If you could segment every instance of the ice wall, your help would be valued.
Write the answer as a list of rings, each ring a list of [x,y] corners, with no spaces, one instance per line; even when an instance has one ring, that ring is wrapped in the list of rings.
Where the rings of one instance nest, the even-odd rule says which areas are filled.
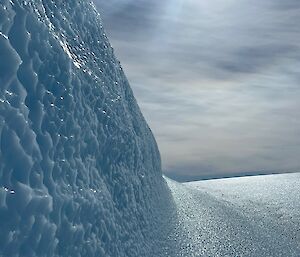
[[[99,15],[91,2],[86,0],[0,0],[0,256],[101,256],[121,257],[126,256],[151,256],[155,234],[153,229],[159,221],[159,203],[166,208],[168,204],[166,188],[161,176],[160,158],[156,143],[138,107],[126,78],[118,61],[115,57],[101,24]]]

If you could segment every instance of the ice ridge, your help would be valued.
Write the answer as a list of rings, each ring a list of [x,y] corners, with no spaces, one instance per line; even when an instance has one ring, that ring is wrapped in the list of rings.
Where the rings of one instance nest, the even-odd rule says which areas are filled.
[[[105,256],[118,257],[151,256],[155,234],[153,229],[159,220],[159,204],[167,208],[169,202],[167,189],[161,175],[160,155],[154,138],[141,113],[122,69],[105,34],[99,14],[91,1],[75,0],[0,0],[0,232],[0,256],[73,256]]]

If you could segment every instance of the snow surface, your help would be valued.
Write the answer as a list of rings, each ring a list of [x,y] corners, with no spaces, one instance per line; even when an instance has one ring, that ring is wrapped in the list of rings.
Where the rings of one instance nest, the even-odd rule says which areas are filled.
[[[159,210],[164,209],[167,214],[170,202],[168,189],[161,175],[160,157],[155,140],[138,107],[123,71],[104,32],[99,15],[91,1],[81,0],[0,0],[0,7],[0,256],[10,257],[19,256],[106,256],[117,257],[152,256],[158,225],[162,220],[158,215]]]
[[[174,222],[169,225],[170,232],[166,240],[165,251],[169,253],[165,256],[252,256],[273,257],[300,256],[300,173],[291,174],[260,176],[202,181],[180,184],[168,179],[167,180],[172,192],[177,210],[173,218]]]

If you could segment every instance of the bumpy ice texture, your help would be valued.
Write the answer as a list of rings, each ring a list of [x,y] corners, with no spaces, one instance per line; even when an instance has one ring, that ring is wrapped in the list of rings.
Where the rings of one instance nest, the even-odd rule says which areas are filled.
[[[155,234],[153,229],[159,221],[159,203],[168,208],[167,191],[161,175],[160,158],[156,143],[138,107],[125,76],[104,33],[99,15],[90,1],[84,0],[0,0],[0,256],[110,256],[114,257],[131,256],[151,256]]]

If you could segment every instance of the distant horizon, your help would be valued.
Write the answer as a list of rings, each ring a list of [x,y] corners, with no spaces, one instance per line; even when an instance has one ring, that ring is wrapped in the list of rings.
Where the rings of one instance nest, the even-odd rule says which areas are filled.
[[[300,169],[299,171],[287,171],[279,172],[281,171],[273,172],[264,171],[258,172],[242,172],[238,174],[230,175],[227,174],[215,176],[205,175],[196,175],[194,176],[192,175],[189,177],[185,175],[181,177],[173,176],[170,172],[171,176],[164,174],[162,174],[168,178],[180,183],[186,183],[199,181],[214,180],[222,179],[241,178],[246,177],[265,176],[274,175],[293,174],[300,173]]]
[[[124,70],[143,114],[155,136],[162,158],[162,169],[165,174],[172,177],[179,177],[185,180],[191,177],[204,177],[208,172],[210,177],[231,176],[238,176],[246,171],[268,170],[284,170],[289,171],[300,170],[300,75],[300,26],[300,2],[296,0],[271,0],[250,2],[245,0],[235,0],[231,1],[217,0],[208,1],[202,0],[168,0],[163,2],[156,0],[126,0],[118,1],[94,0],[98,7],[109,39]]]

